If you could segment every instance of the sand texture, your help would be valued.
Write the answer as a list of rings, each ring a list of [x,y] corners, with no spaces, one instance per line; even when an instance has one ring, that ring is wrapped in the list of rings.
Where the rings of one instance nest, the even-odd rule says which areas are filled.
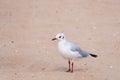
[[[120,0],[0,0],[0,80],[120,80]],[[75,61],[74,73],[69,73],[65,72],[68,67],[67,60],[63,59],[60,55],[57,49],[57,41],[54,42],[50,40],[59,32],[63,32],[66,36],[68,40],[73,42],[79,45],[83,49],[87,51],[98,55],[98,58],[90,58],[90,57],[82,59]]]

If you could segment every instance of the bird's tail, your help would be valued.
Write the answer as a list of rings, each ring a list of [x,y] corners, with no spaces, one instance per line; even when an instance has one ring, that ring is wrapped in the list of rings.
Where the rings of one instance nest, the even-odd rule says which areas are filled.
[[[92,54],[90,53],[91,56],[95,58],[99,56],[98,55]]]

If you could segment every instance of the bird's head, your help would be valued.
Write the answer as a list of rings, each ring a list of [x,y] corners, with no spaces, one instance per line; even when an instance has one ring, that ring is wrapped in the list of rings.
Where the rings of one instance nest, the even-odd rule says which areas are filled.
[[[58,33],[55,38],[51,39],[54,41],[55,40],[59,40],[60,41],[65,40],[65,35],[62,33]]]

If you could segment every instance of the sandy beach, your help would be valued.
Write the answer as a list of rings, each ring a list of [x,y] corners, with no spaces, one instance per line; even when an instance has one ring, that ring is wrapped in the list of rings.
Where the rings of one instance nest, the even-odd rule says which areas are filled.
[[[120,80],[120,0],[1,0],[0,3],[0,80]],[[57,41],[50,41],[58,32],[63,32],[66,36],[68,40],[73,42],[79,45],[83,49],[87,51],[98,55],[98,58],[93,58],[89,57],[87,58],[81,59],[75,62],[74,71],[73,73],[69,73],[65,72],[68,67],[67,61],[61,57],[57,48]]]

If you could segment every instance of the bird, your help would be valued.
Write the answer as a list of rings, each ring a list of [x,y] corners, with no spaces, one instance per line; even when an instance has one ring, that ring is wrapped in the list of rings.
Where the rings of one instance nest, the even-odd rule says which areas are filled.
[[[63,57],[64,58],[68,60],[68,63],[69,67],[67,71],[65,72],[73,72],[73,68],[74,64],[73,60],[76,59],[84,58],[90,56],[96,58],[98,55],[87,52],[83,50],[77,45],[73,43],[68,41],[65,36],[64,33],[58,33],[53,39],[52,37],[52,41],[58,40],[58,48],[60,52],[60,53]]]

